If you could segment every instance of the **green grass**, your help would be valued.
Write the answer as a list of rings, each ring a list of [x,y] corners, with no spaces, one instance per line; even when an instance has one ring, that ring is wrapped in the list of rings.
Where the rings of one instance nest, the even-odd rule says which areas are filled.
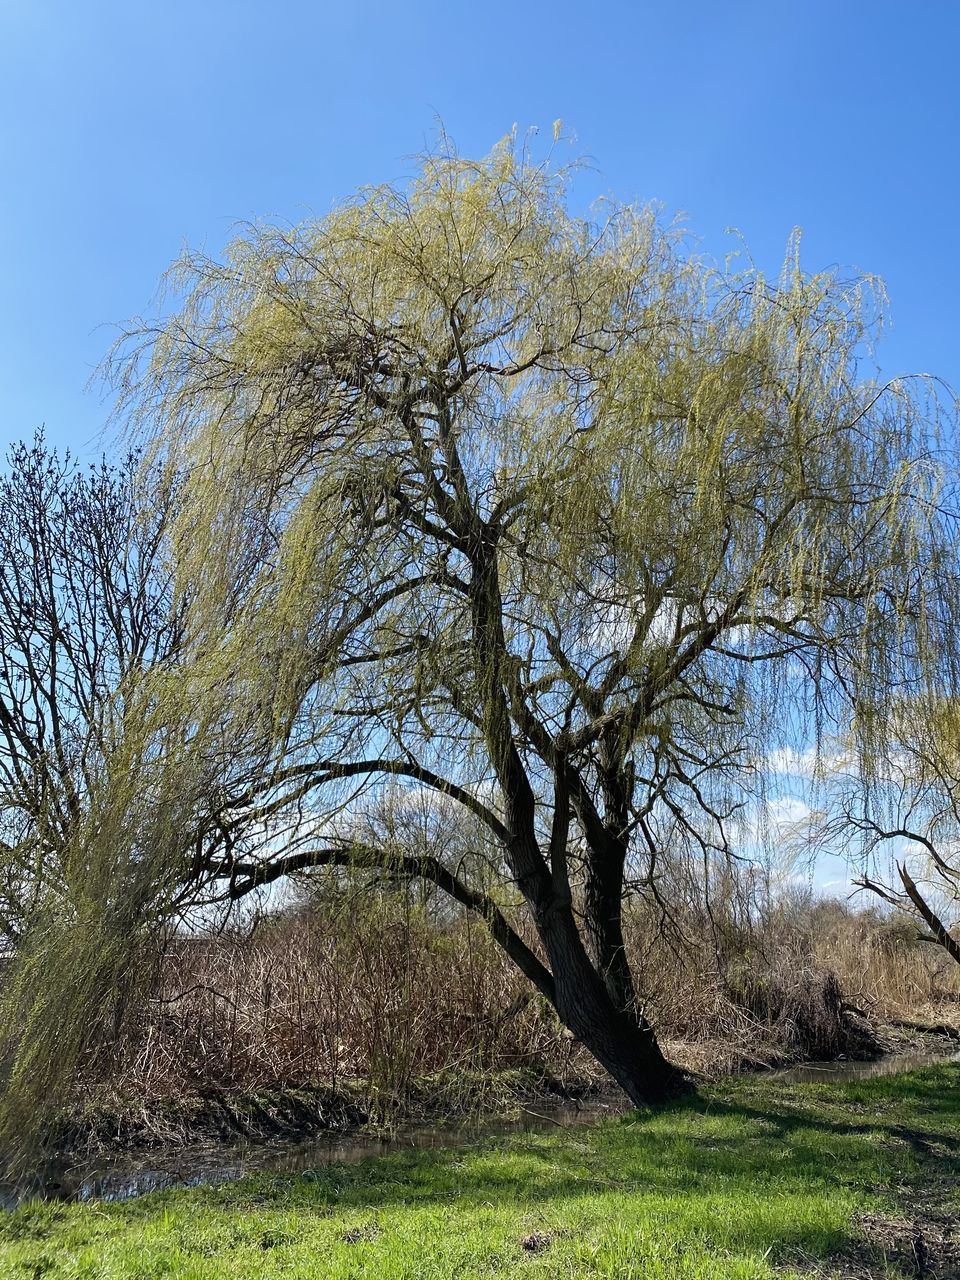
[[[947,1065],[919,1072],[844,1085],[785,1086],[760,1079],[729,1081],[667,1110],[603,1122],[594,1127],[489,1140],[464,1149],[401,1153],[304,1175],[260,1175],[239,1183],[158,1193],[122,1204],[27,1205],[0,1216],[0,1277],[237,1280],[381,1278],[385,1280],[489,1277],[731,1280],[800,1274],[856,1246],[858,1213],[897,1214],[897,1198],[926,1187],[956,1206],[960,1150],[960,1066]],[[538,1249],[524,1249],[522,1241],[536,1232]]]

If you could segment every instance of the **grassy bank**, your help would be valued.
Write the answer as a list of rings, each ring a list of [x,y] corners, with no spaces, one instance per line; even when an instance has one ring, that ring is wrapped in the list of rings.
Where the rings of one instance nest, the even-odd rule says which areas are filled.
[[[809,1275],[958,1277],[960,1261],[949,1218],[960,1206],[960,1066],[950,1064],[911,1074],[843,1085],[791,1086],[751,1077],[712,1086],[698,1098],[662,1111],[586,1128],[488,1141],[467,1149],[401,1153],[351,1166],[332,1166],[307,1175],[263,1175],[240,1183],[157,1194],[126,1204],[28,1205],[0,1219],[0,1275],[7,1277],[212,1280],[403,1278],[489,1277],[732,1278]]]
[[[401,1099],[376,1099],[364,1081],[341,1081],[338,1093],[313,1086],[222,1092],[212,1087],[159,1098],[110,1095],[65,1109],[52,1126],[40,1159],[81,1164],[120,1153],[177,1148],[193,1144],[265,1143],[279,1138],[302,1142],[320,1136],[356,1132],[392,1133],[409,1126],[477,1122],[515,1116],[520,1104],[553,1105],[560,1101],[609,1095],[622,1104],[624,1098],[614,1083],[597,1072],[585,1079],[561,1082],[534,1070],[518,1068],[483,1073],[447,1072],[411,1080]]]

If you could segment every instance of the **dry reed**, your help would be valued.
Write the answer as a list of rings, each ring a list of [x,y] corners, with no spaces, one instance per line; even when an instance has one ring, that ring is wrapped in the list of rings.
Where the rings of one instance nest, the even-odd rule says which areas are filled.
[[[386,1115],[423,1104],[452,1110],[489,1104],[499,1089],[537,1080],[564,1089],[602,1080],[602,1073],[475,922],[448,918],[435,900],[385,892],[339,903],[321,898],[304,907],[261,917],[245,929],[171,938],[158,961],[154,996],[131,1024],[110,1079],[114,1096],[164,1098],[193,1092],[314,1088],[360,1090],[375,1113]],[[628,940],[650,1016],[676,1060],[703,1075],[813,1058],[864,1055],[877,1048],[876,1025],[899,1021],[960,1022],[960,971],[901,920],[804,895],[780,896],[761,908],[729,894],[721,912],[694,905],[664,921],[648,906],[635,904],[627,914]]]

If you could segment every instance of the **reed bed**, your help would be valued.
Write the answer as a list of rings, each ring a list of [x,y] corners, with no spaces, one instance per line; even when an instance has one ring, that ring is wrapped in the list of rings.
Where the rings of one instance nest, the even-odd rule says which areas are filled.
[[[322,896],[228,929],[170,937],[158,957],[152,996],[131,1018],[110,1075],[110,1091],[118,1097],[167,1098],[199,1091],[251,1092],[281,1089],[359,1090],[375,1114],[419,1107],[453,1111],[496,1104],[505,1092],[538,1087],[570,1091],[601,1082],[603,1074],[475,921],[453,918],[435,898],[384,891],[358,898]],[[868,1055],[884,1045],[884,1025],[960,1023],[960,972],[938,948],[920,940],[909,921],[797,893],[771,898],[761,907],[729,893],[721,911],[694,902],[667,920],[650,903],[634,902],[627,913],[627,937],[648,1015],[678,1062],[705,1076],[808,1059]]]

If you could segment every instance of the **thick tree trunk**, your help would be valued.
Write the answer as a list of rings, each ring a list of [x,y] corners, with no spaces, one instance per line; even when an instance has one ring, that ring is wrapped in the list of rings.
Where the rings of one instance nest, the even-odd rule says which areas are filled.
[[[639,1106],[662,1100],[681,1090],[684,1082],[682,1074],[664,1057],[653,1031],[645,1019],[622,1009],[611,998],[604,981],[591,963],[578,932],[572,910],[554,908],[551,912],[538,915],[538,927],[547,951],[555,983],[555,1007],[562,1022],[622,1087],[634,1105]]]
[[[638,1009],[633,977],[627,957],[622,925],[622,911],[625,867],[628,854],[630,805],[633,784],[616,731],[612,728],[604,734],[600,744],[601,767],[600,774],[604,806],[602,823],[589,834],[586,866],[584,914],[587,939],[596,965],[613,1003],[632,1018],[637,1019]]]
[[[623,860],[614,860],[612,881],[604,884],[605,901],[617,900],[607,915],[616,927],[613,965],[592,964],[577,926],[567,877],[548,866],[537,840],[536,797],[514,735],[508,689],[512,687],[511,662],[505,638],[495,542],[488,528],[475,519],[467,522],[464,538],[474,569],[470,590],[474,640],[477,652],[485,737],[503,797],[505,830],[509,833],[503,851],[514,881],[531,909],[551,969],[554,1005],[563,1024],[582,1042],[638,1106],[663,1099],[682,1085],[682,1076],[664,1058],[651,1027],[637,1013],[619,929],[619,902],[622,890]],[[625,781],[611,774],[610,812],[616,854],[625,850]],[[563,765],[553,741],[542,739],[544,758],[552,758],[563,777]],[[545,733],[542,725],[524,713],[525,726],[538,738]],[[611,844],[610,833],[597,832],[604,846]],[[567,852],[563,846],[555,851],[562,864]],[[622,991],[625,972],[628,991]]]
[[[611,1000],[617,1008],[630,1015],[636,1015],[637,1003],[633,978],[627,958],[622,926],[623,871],[626,851],[615,847],[612,840],[605,857],[588,854],[586,870],[584,912],[586,934],[594,960]]]

